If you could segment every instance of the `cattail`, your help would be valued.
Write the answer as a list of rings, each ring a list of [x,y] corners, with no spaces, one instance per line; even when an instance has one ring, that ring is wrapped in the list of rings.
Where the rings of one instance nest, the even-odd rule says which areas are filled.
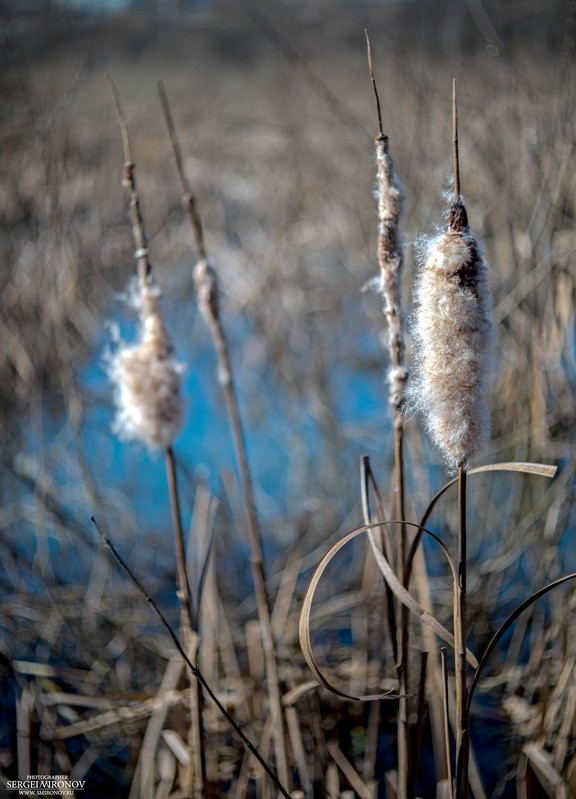
[[[196,264],[193,271],[193,275],[194,287],[196,292],[198,307],[206,323],[210,326],[219,318],[219,305],[218,282],[216,272],[207,259],[201,258]]]
[[[378,260],[380,268],[380,289],[384,302],[383,310],[388,322],[388,344],[391,365],[389,375],[390,401],[394,408],[399,408],[403,397],[405,383],[408,377],[408,371],[404,362],[405,348],[403,328],[403,316],[401,300],[401,275],[403,263],[403,250],[400,229],[400,221],[404,206],[404,193],[395,173],[393,161],[390,154],[388,138],[381,133],[375,140],[375,150],[377,170],[378,230]]]
[[[412,393],[425,415],[430,434],[451,465],[465,466],[480,450],[488,438],[489,424],[488,397],[490,378],[492,331],[487,267],[469,227],[465,207],[459,198],[451,204],[448,230],[432,242],[416,288],[417,314],[415,329],[419,376]]]
[[[108,372],[116,390],[117,413],[113,429],[125,440],[140,440],[153,448],[165,448],[170,446],[182,426],[184,415],[184,409],[181,391],[181,377],[184,369],[174,356],[172,343],[164,324],[160,310],[161,291],[148,276],[138,280],[132,295],[132,302],[139,311],[140,321],[139,341],[134,345],[123,345],[110,357]]]

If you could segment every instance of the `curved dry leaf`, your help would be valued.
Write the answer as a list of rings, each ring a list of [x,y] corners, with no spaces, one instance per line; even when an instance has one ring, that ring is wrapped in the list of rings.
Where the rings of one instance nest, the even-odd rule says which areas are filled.
[[[492,471],[502,471],[519,472],[528,474],[532,474],[549,478],[553,478],[556,474],[558,467],[553,465],[535,463],[531,462],[503,462],[494,464],[487,464],[473,468],[468,471],[468,475]]]
[[[552,465],[529,462],[501,462],[503,463],[487,464],[471,468],[467,472],[467,476],[488,472],[499,471],[516,472],[545,477],[550,479],[555,476],[558,467]],[[448,482],[438,491],[429,504],[421,520],[420,525],[422,528],[426,525],[434,508],[439,500],[448,490],[453,485],[457,483],[458,478],[454,478]],[[410,577],[414,557],[422,538],[421,532],[415,536],[410,549],[407,560],[407,573]]]
[[[554,477],[557,471],[557,466],[527,462],[501,462],[503,463],[487,464],[471,468],[467,472],[468,476],[487,472],[498,471],[516,472],[546,477],[550,479]],[[434,497],[430,503],[422,519],[421,524],[425,524],[437,502],[449,488],[457,482],[457,478],[453,478],[442,487]]]
[[[307,663],[317,680],[331,691],[342,697],[357,701],[371,701],[389,698],[397,700],[398,694],[387,692],[383,694],[366,695],[358,697],[345,693],[330,683],[320,670],[313,653],[310,634],[310,617],[313,599],[318,585],[327,567],[334,557],[344,546],[362,533],[367,533],[380,570],[393,593],[406,607],[424,623],[431,627],[442,640],[454,648],[454,637],[437,619],[418,603],[397,578],[387,560],[377,547],[369,531],[386,524],[396,524],[399,522],[378,522],[373,524],[363,526],[349,533],[333,545],[318,565],[312,577],[304,598],[299,625],[299,635],[301,647]],[[431,531],[423,530],[439,543],[448,560],[454,579],[456,575],[454,563],[442,542]],[[473,653],[467,650],[467,660],[475,669],[479,663]],[[422,529],[419,525],[407,522],[405,524]]]
[[[334,544],[320,562],[314,572],[304,598],[299,625],[299,635],[300,643],[306,662],[319,683],[335,694],[347,699],[355,701],[372,701],[384,699],[398,699],[398,694],[391,691],[381,694],[358,696],[345,693],[329,682],[320,670],[313,654],[310,633],[310,617],[312,605],[316,589],[325,570],[335,555],[350,541],[365,531],[365,526],[346,535]]]
[[[417,602],[410,593],[398,579],[387,559],[378,548],[371,534],[371,530],[367,529],[370,544],[378,566],[387,583],[398,600],[407,608],[421,621],[431,628],[444,642],[455,648],[454,636],[433,615]],[[440,546],[447,559],[451,569],[455,586],[457,582],[456,569],[454,563],[446,548],[439,538],[424,528],[412,523],[404,522],[404,524],[418,528],[432,537]],[[478,668],[478,660],[468,648],[466,654],[467,662],[474,668]]]
[[[543,596],[566,582],[576,579],[576,573],[570,573],[546,585],[534,593],[527,599],[516,607],[508,616],[495,633],[484,651],[471,683],[468,695],[466,712],[469,714],[474,692],[478,684],[481,674],[489,659],[492,653],[503,636],[514,622],[522,613]]]
[[[282,696],[282,703],[284,707],[289,707],[295,704],[304,696],[312,691],[317,689],[318,685],[317,681],[307,681],[295,687]]]

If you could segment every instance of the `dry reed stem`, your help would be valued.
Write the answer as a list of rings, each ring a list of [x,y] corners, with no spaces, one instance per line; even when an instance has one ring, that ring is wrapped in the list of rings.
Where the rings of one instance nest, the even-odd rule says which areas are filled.
[[[404,192],[396,176],[387,138],[383,132],[380,101],[374,74],[369,36],[365,30],[369,68],[378,116],[379,133],[375,141],[375,151],[377,171],[378,223],[378,261],[380,269],[380,289],[384,302],[384,312],[388,325],[388,347],[390,359],[389,384],[391,402],[394,414],[394,487],[395,517],[402,522],[405,518],[405,498],[403,445],[404,423],[402,408],[403,396],[408,373],[405,361],[405,349],[401,292],[401,275],[404,261],[400,224],[404,203]],[[409,615],[404,605],[398,605],[398,650],[397,671],[399,682],[398,731],[397,737],[398,751],[399,799],[409,799],[408,776],[410,772],[410,734],[408,714],[409,674]],[[397,570],[401,582],[405,579],[406,543],[406,527],[401,523],[397,549]]]
[[[18,776],[20,780],[25,780],[32,771],[31,764],[31,747],[33,738],[32,733],[32,720],[34,705],[34,696],[30,687],[25,686],[22,691],[21,695],[16,701],[17,754]]]
[[[420,671],[418,684],[417,707],[417,719],[412,742],[413,750],[411,765],[411,771],[409,775],[408,786],[408,793],[410,797],[416,796],[416,785],[423,741],[426,716],[426,691],[428,660],[428,654],[425,650],[420,653]]]
[[[443,646],[440,651],[441,659],[442,684],[443,690],[442,696],[443,700],[443,721],[444,743],[445,763],[446,777],[450,799],[454,799],[454,787],[452,775],[452,770],[450,737],[449,686],[448,673],[447,650]]]
[[[193,609],[186,565],[186,555],[180,505],[176,466],[173,449],[169,446],[166,451],[166,465],[168,478],[173,527],[175,534],[175,541],[177,557],[178,582],[178,592],[181,608],[181,625],[185,649],[191,662],[196,666],[199,643],[198,627],[196,615]],[[208,789],[206,782],[206,760],[204,748],[203,709],[203,698],[198,681],[194,677],[194,673],[189,667],[190,695],[191,731],[189,745],[191,752],[189,777],[192,794],[197,799],[205,799],[205,793]]]
[[[361,458],[361,498],[363,522],[367,525],[378,519],[385,520],[387,515],[377,483],[373,473],[368,455]],[[366,782],[371,782],[374,778],[376,767],[380,726],[381,708],[381,702],[374,702],[370,705],[367,727],[363,777]],[[395,599],[388,583],[384,579],[385,593],[385,611],[394,665],[398,660],[397,655],[396,606]],[[385,553],[388,560],[393,562],[392,549],[388,527],[384,526],[375,532],[379,538],[377,544]],[[371,512],[370,501],[370,490],[371,486],[374,492],[376,503],[375,515]],[[366,556],[372,564],[373,558],[368,551]],[[379,673],[383,670],[380,662],[379,667]]]
[[[398,579],[393,568],[377,545],[372,532],[385,525],[399,525],[398,520],[386,521],[363,526],[347,534],[333,545],[319,563],[312,576],[303,600],[299,626],[300,643],[305,659],[316,678],[332,692],[347,699],[358,701],[372,701],[382,699],[398,699],[398,694],[391,693],[366,695],[362,697],[352,696],[340,690],[329,681],[318,665],[313,652],[310,629],[310,616],[315,593],[323,574],[331,561],[340,550],[359,535],[367,533],[373,554],[380,570],[395,596],[406,607],[422,622],[431,628],[439,638],[455,648],[455,637],[432,614],[419,604]],[[404,522],[407,526],[422,530],[438,544],[449,565],[453,580],[455,596],[458,578],[456,566],[445,545],[434,533],[411,522]],[[476,669],[478,661],[472,652],[466,649],[466,659]]]
[[[218,614],[218,590],[212,544],[214,539],[214,521],[219,503],[212,497],[209,487],[201,481],[195,493],[194,510],[189,533],[187,559],[190,573],[196,551],[198,560],[196,577],[198,604],[198,633],[202,641],[202,647],[198,654],[198,662],[209,684],[218,685],[218,674],[217,639],[221,633]],[[207,782],[211,785],[219,785],[219,749],[214,743],[214,736],[210,736],[210,719],[204,716],[204,724],[206,771]]]
[[[338,767],[342,772],[358,796],[362,799],[373,799],[370,787],[366,785],[360,776],[346,757],[336,742],[332,741],[327,744],[328,752]]]
[[[296,767],[298,771],[300,783],[305,797],[305,799],[313,799],[313,784],[309,773],[304,744],[298,713],[296,707],[290,706],[285,709],[286,720]]]
[[[467,712],[466,646],[467,640],[467,580],[466,503],[467,473],[465,467],[459,465],[458,470],[458,574],[456,612],[454,621],[456,645],[455,657],[456,685],[456,719],[457,723],[456,748],[456,757],[457,799],[467,799],[468,791],[469,727]]]
[[[244,498],[244,508],[251,553],[250,561],[255,588],[258,613],[266,666],[269,700],[277,765],[281,781],[285,786],[290,784],[287,761],[284,728],[274,641],[272,632],[270,604],[266,584],[261,541],[256,514],[253,487],[247,459],[243,430],[232,376],[228,350],[219,317],[215,276],[206,263],[201,261],[194,270],[198,301],[211,330],[219,364],[219,373],[230,421]]]
[[[466,652],[468,627],[467,612],[467,467],[470,451],[465,451],[458,460],[458,575],[456,612],[454,620],[456,645],[455,660],[456,684],[456,717],[457,723],[456,746],[456,790],[458,799],[468,799],[469,739],[468,721],[466,712],[467,702]],[[451,212],[450,226],[459,233],[467,227],[466,212],[463,205],[460,210],[460,173],[458,139],[458,118],[456,88],[456,82],[454,78],[453,83],[453,129],[454,185],[455,197]],[[483,311],[487,311],[488,297],[483,297],[478,288],[478,265],[473,262],[474,253],[472,247],[471,264],[460,268],[469,270],[468,285],[477,291],[476,301],[485,305]],[[489,337],[489,321],[471,314],[470,323],[478,325],[480,335],[484,334],[486,341],[477,343],[486,347]],[[476,412],[480,418],[487,412],[480,408],[481,402],[478,397],[472,397],[476,402]],[[486,391],[486,386],[480,383],[482,379],[486,382],[486,375],[480,375],[476,393]],[[466,276],[463,275],[463,285],[466,285]],[[480,446],[482,441],[477,441],[474,446]],[[456,214],[462,214],[462,223]],[[480,363],[486,371],[485,363]]]
[[[220,381],[224,394],[240,476],[247,529],[251,553],[251,565],[266,666],[269,703],[277,767],[281,783],[286,786],[290,785],[284,724],[274,641],[271,620],[271,608],[266,583],[261,538],[257,517],[252,479],[247,457],[244,434],[232,373],[228,347],[220,317],[217,279],[215,271],[206,258],[206,250],[200,218],[193,193],[188,190],[184,197],[194,235],[198,260],[193,273],[198,305],[211,333],[216,351]],[[176,163],[183,189],[189,188],[185,177],[172,115],[166,94],[160,84],[159,89],[165,118],[176,157]]]
[[[142,742],[137,765],[134,774],[129,799],[145,799],[149,796],[153,796],[155,780],[154,768],[162,730],[168,713],[169,703],[163,700],[169,692],[174,691],[181,676],[183,665],[181,659],[168,661],[161,683],[155,698],[159,702],[151,713]]]
[[[192,662],[171,626],[152,597],[148,592],[122,557],[106,533],[92,515],[91,520],[120,569],[125,573],[132,583],[150,606],[165,629],[178,652],[219,711],[242,741],[246,748],[254,757],[276,788],[285,799],[291,799],[290,795],[279,781],[277,776],[234,718],[226,709],[197,666]],[[111,711],[115,716],[119,716],[118,711]]]
[[[146,299],[150,303],[155,296],[152,291],[152,267],[149,257],[148,244],[135,176],[135,165],[132,161],[128,128],[118,91],[111,77],[107,76],[108,85],[112,95],[122,136],[125,162],[122,183],[130,193],[130,208],[139,286],[143,304],[143,321],[152,323],[145,331],[161,350],[166,348],[166,353],[160,351],[158,361],[162,363],[162,356],[170,362],[172,355],[163,327],[161,318],[155,306],[146,307]],[[198,647],[197,626],[193,617],[188,579],[178,486],[171,436],[170,440],[160,440],[160,444],[166,446],[166,466],[175,539],[178,581],[178,592],[181,608],[181,621],[184,645],[189,661],[195,665]],[[191,725],[189,733],[192,755],[187,775],[186,792],[198,799],[204,799],[206,786],[204,739],[202,724],[202,692],[193,670],[189,668]],[[158,393],[160,406],[165,398],[166,390]],[[152,403],[154,396],[144,397]],[[158,414],[163,419],[161,406]],[[152,384],[156,390],[161,384]],[[168,388],[173,389],[171,382]]]

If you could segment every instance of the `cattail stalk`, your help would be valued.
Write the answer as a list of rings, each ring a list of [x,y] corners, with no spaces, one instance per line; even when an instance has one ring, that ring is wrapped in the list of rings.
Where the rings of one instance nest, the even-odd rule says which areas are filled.
[[[456,790],[458,799],[467,799],[468,790],[469,743],[468,720],[466,712],[467,704],[466,654],[467,640],[467,517],[466,512],[467,460],[458,461],[458,562],[457,611],[455,622],[456,702],[456,717],[457,725],[456,748]],[[456,92],[456,83],[454,79],[453,84],[453,145],[455,205],[460,201],[460,171],[458,137],[458,118]],[[455,225],[456,219],[454,214],[451,221]],[[462,222],[466,222],[465,217]]]
[[[191,224],[198,261],[194,268],[193,274],[198,306],[211,333],[217,356],[218,369],[230,423],[244,501],[245,518],[251,553],[250,562],[253,579],[265,661],[270,715],[278,776],[283,785],[289,787],[291,783],[288,766],[284,724],[274,640],[271,621],[271,609],[266,582],[261,537],[256,510],[253,484],[246,451],[245,439],[233,377],[228,346],[220,316],[218,285],[216,272],[209,262],[195,197],[190,188],[183,169],[180,148],[168,99],[161,82],[158,82],[158,89],[183,191],[182,201]]]
[[[432,242],[416,289],[417,315],[415,334],[420,379],[412,390],[412,395],[424,414],[428,430],[434,442],[443,453],[450,468],[466,465],[479,452],[486,442],[489,430],[488,393],[490,384],[492,333],[488,271],[476,240],[470,231],[466,209],[461,197],[457,195],[450,207],[448,229]]]
[[[365,31],[369,68],[377,111],[379,132],[375,140],[375,150],[377,189],[378,242],[377,254],[380,271],[380,291],[383,299],[388,331],[388,348],[390,360],[389,381],[389,394],[394,416],[394,503],[396,520],[405,521],[404,453],[404,421],[402,406],[408,371],[405,362],[405,346],[403,324],[404,317],[401,296],[401,278],[404,259],[400,223],[404,207],[404,193],[395,173],[393,161],[390,153],[388,137],[383,132],[380,102],[373,69],[369,36]],[[397,728],[398,762],[398,799],[409,799],[410,785],[410,734],[408,712],[409,676],[408,648],[409,642],[409,613],[403,605],[398,605],[399,621],[397,626],[398,648],[397,672],[399,684],[399,697]],[[404,583],[406,567],[406,525],[400,524],[397,551],[397,567],[399,579]]]
[[[467,599],[466,504],[467,472],[465,465],[458,465],[458,578],[455,626],[456,718],[457,731],[456,736],[456,772],[457,780],[456,793],[457,799],[466,799],[468,790],[469,738],[467,712],[466,646],[467,642]]]
[[[443,721],[444,743],[444,748],[446,759],[445,767],[447,776],[448,788],[448,799],[454,799],[454,786],[452,776],[452,765],[451,760],[449,708],[449,687],[448,672],[447,649],[443,646],[440,651],[442,675],[443,703]]]
[[[120,350],[113,361],[111,374],[118,386],[123,403],[118,421],[132,438],[138,438],[151,446],[165,448],[167,475],[175,540],[178,594],[181,610],[181,628],[187,660],[188,668],[191,722],[189,740],[191,755],[184,794],[195,799],[204,799],[206,782],[202,713],[203,697],[195,671],[198,647],[197,624],[194,617],[186,564],[185,547],[175,460],[172,444],[184,416],[180,394],[180,376],[183,368],[174,360],[172,345],[164,325],[159,306],[160,291],[154,284],[143,217],[135,175],[135,165],[131,157],[128,129],[117,89],[108,75],[108,83],[114,102],[122,136],[124,152],[123,186],[128,189],[131,221],[137,267],[137,287],[136,300],[139,307],[143,341],[135,347]]]
[[[467,640],[466,581],[466,481],[468,463],[481,449],[488,437],[488,401],[492,336],[487,267],[469,227],[466,209],[460,195],[460,186],[456,92],[453,84],[453,140],[455,196],[450,208],[448,229],[433,242],[421,274],[417,291],[418,308],[415,335],[419,348],[419,377],[415,399],[425,414],[428,430],[452,469],[458,468],[458,583],[456,587],[454,630],[456,645],[455,668],[456,672],[457,746],[456,799],[466,799],[468,790],[468,726],[466,718],[467,690],[465,653]]]

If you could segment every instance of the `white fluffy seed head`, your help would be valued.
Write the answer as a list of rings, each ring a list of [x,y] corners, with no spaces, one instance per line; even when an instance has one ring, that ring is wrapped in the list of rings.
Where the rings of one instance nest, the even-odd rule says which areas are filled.
[[[478,245],[467,226],[455,230],[451,228],[433,241],[419,279],[416,291],[417,312],[414,334],[417,355],[418,377],[412,388],[411,396],[425,416],[429,432],[451,466],[466,465],[484,446],[489,435],[488,397],[490,386],[492,341],[491,308],[487,267],[479,251]]]
[[[166,448],[171,444],[181,428],[184,417],[184,405],[181,392],[181,378],[185,367],[174,358],[172,343],[164,324],[160,310],[161,291],[149,279],[140,280],[131,292],[131,301],[139,309],[140,321],[139,341],[133,345],[122,344],[109,359],[108,372],[115,389],[115,399],[117,411],[113,430],[126,440],[139,440],[153,448]]]

